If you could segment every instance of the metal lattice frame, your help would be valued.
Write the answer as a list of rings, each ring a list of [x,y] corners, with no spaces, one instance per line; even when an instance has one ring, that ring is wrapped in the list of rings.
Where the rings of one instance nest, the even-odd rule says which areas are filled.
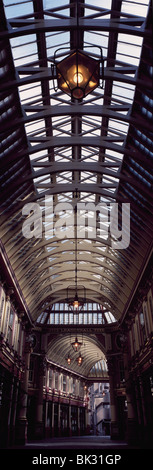
[[[113,0],[110,9],[95,5],[78,2],[79,10],[79,47],[88,51],[88,45],[96,45],[96,39],[103,48],[105,61],[104,78],[104,90],[97,89],[80,103],[73,102],[59,90],[55,93],[53,86],[51,65],[54,51],[59,45],[65,46],[69,42],[70,50],[76,47],[76,2],[44,10],[43,0],[24,2],[31,7],[31,12],[23,15],[21,7],[14,18],[7,14],[10,7],[5,7],[7,22],[1,5],[2,26],[0,35],[2,48],[1,59],[2,72],[1,87],[1,100],[3,113],[1,119],[1,238],[3,249],[8,257],[25,300],[33,321],[37,319],[41,312],[54,303],[65,300],[67,288],[75,280],[75,240],[71,239],[58,240],[54,237],[50,239],[25,239],[22,234],[23,215],[22,208],[25,203],[38,202],[42,209],[44,226],[45,228],[44,199],[46,195],[51,196],[55,205],[60,202],[69,202],[75,207],[75,196],[77,192],[79,202],[108,203],[129,201],[131,205],[131,239],[129,248],[125,250],[112,250],[109,240],[99,238],[93,239],[77,240],[78,283],[86,287],[87,299],[102,304],[105,308],[109,308],[116,320],[120,320],[125,313],[144,266],[152,247],[153,211],[151,190],[153,181],[152,170],[153,143],[152,136],[153,99],[152,94],[151,57],[152,43],[151,14],[149,19],[148,8],[144,6],[145,16],[137,16],[135,12],[126,12],[125,2]],[[129,57],[127,45],[133,43],[133,51],[137,50],[137,58]]]

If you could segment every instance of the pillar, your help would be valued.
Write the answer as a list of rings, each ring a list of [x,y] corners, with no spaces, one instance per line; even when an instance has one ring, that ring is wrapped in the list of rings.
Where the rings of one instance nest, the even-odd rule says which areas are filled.
[[[13,445],[15,442],[15,429],[16,419],[17,405],[18,395],[19,381],[14,377],[12,377],[12,381],[10,397],[10,403],[8,419],[8,444]]]
[[[61,420],[60,419],[61,407],[60,400],[58,403],[58,436],[61,436]]]
[[[79,397],[79,381],[80,380],[76,379],[76,396]]]
[[[24,445],[26,443],[27,439],[27,411],[28,391],[28,387],[29,371],[30,359],[30,355],[32,351],[30,339],[30,335],[26,340],[25,349],[25,370],[23,379],[23,383],[21,384],[20,397],[20,407],[18,419],[17,428],[16,440],[18,444]]]
[[[141,376],[139,376],[139,380],[140,394],[142,407],[143,419],[144,428],[146,428],[147,424],[146,417],[145,405],[144,394],[143,385]]]
[[[37,401],[36,416],[36,420],[35,435],[37,439],[41,439],[43,436],[43,385],[45,369],[44,357],[42,355],[39,360],[38,367],[38,374],[39,372],[38,381],[38,394]]]
[[[49,375],[50,369],[51,368],[47,367],[46,374],[46,398],[45,415],[45,438],[50,437],[50,421],[48,415],[49,403],[48,399],[49,383]]]
[[[69,431],[69,437],[73,436],[72,435],[71,419],[71,405],[69,402],[69,416],[68,417],[69,421],[68,425]]]
[[[46,389],[47,393],[49,389],[49,375],[50,369],[51,368],[47,367],[46,374]]]
[[[129,444],[134,444],[137,442],[138,438],[138,429],[137,422],[135,414],[135,410],[133,398],[134,398],[134,381],[132,384],[132,381],[129,375],[128,366],[128,354],[124,352],[124,360],[125,380],[126,389],[127,407],[128,414],[127,417],[127,440]]]
[[[88,411],[86,407],[85,408],[85,434],[88,434]]]
[[[51,387],[53,391],[55,388],[55,371],[56,370],[52,369],[52,382]]]
[[[80,408],[78,405],[78,434],[80,437]]]
[[[47,399],[46,398],[46,402],[45,415],[45,438],[50,437],[50,427],[48,425],[48,403],[49,403]]]
[[[52,402],[52,409],[51,424],[51,436],[54,437],[54,402]]]
[[[139,428],[140,430],[142,426],[141,413],[140,406],[141,408],[140,397],[140,393],[138,383],[138,378],[136,377],[134,382],[135,390],[136,400],[137,412],[138,420]]]
[[[141,418],[142,416],[142,423],[141,427],[142,433],[141,439],[143,440],[143,443],[146,442],[148,446],[148,442],[151,442],[151,446],[152,444],[152,437],[153,433],[152,431],[152,427],[151,425],[151,429],[148,429],[146,414],[145,400],[144,391],[145,384],[143,384],[142,378],[139,374],[138,378],[140,394],[140,403],[142,413]]]
[[[116,388],[115,379],[115,365],[113,360],[114,359],[109,357],[107,361],[108,363],[109,380],[110,388],[110,400],[111,420],[111,424],[110,431],[111,439],[117,439],[119,436],[118,415],[117,417],[117,405],[115,393],[115,386]]]
[[[11,441],[11,419],[13,404],[13,398],[14,382],[14,378],[12,375],[12,379],[10,391],[10,400],[9,400],[10,402],[9,407],[8,422],[8,442],[10,445]]]
[[[18,399],[19,385],[19,381],[17,380],[15,384],[14,396],[13,397],[14,406],[12,419],[12,423],[11,440],[11,444],[13,445],[15,441],[15,429],[16,421],[17,407]]]
[[[66,379],[66,392],[68,395],[69,391],[69,377],[67,374]]]
[[[58,371],[58,391],[60,394],[61,390],[61,373],[62,372]]]

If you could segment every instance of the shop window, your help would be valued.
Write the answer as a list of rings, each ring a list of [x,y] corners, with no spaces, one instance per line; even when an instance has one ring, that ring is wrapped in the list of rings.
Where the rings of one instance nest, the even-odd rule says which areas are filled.
[[[83,382],[80,382],[79,393],[80,397],[83,397],[84,395],[84,387],[82,383]]]
[[[23,353],[24,338],[24,330],[23,332],[22,328],[20,324],[20,332],[19,347],[18,354],[19,354],[21,358]]]
[[[17,351],[20,356],[21,346],[22,332],[22,328],[20,323],[18,323],[18,334],[17,347]]]
[[[144,315],[142,311],[139,316],[140,320],[140,324],[141,338],[142,343],[143,345],[146,340],[146,331],[145,326]]]
[[[76,381],[77,380],[73,379],[72,389],[72,393],[75,395],[75,393]]]
[[[61,403],[60,416],[60,423],[61,435],[63,435],[63,436],[68,434],[68,416],[69,410],[67,405],[62,405]]]
[[[152,318],[153,321],[153,301],[151,295],[149,297],[149,302],[150,310]]]
[[[139,349],[141,345],[141,339],[140,330],[139,323],[137,320],[136,324],[137,330],[137,335],[138,337]]]
[[[7,330],[9,318],[10,310],[10,304],[7,305],[7,306],[5,318],[4,329],[4,336],[8,335],[7,334]]]
[[[52,369],[49,369],[49,388],[53,387],[52,386]]]
[[[7,338],[10,345],[12,345],[12,339],[13,329],[14,313],[13,309],[11,307],[9,322],[8,329],[8,333]]]
[[[146,332],[148,337],[149,336],[149,332],[148,317],[148,312],[146,306],[144,306],[144,315],[146,327]]]
[[[43,377],[43,387],[45,387],[46,389],[47,381],[46,370]]]
[[[0,374],[0,409],[2,405],[3,390],[3,375]]]
[[[82,434],[85,430],[85,409],[81,407],[80,410],[80,430]]]
[[[150,386],[152,397],[153,395],[153,375],[151,376],[150,377]]]
[[[63,375],[63,392],[66,392],[66,375]]]
[[[13,327],[14,325],[13,330],[12,341],[14,349],[17,351],[18,349],[18,343],[19,331],[19,327],[18,318],[16,314],[15,315],[15,321]]]
[[[3,296],[2,298],[0,308],[0,326],[2,322],[2,319],[4,305],[4,300],[5,300]]]
[[[55,375],[55,389],[58,390],[58,372],[56,372]]]
[[[78,411],[76,406],[72,406],[71,409],[71,423],[72,435],[76,435],[77,434],[78,418]]]

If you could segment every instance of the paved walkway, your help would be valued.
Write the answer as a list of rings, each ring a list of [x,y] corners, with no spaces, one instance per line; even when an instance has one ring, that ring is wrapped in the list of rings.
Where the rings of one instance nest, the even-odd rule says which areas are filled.
[[[13,450],[5,453],[5,464],[15,464],[15,467],[18,461],[21,467],[23,465],[30,469],[34,464],[43,465],[55,465],[55,468],[63,468],[63,470],[72,470],[80,465],[84,468],[84,466],[93,464],[95,465],[95,469],[103,464],[103,468],[105,468],[107,464],[117,464],[122,469],[135,463],[135,457],[136,459],[137,467],[141,465],[146,466],[146,458],[151,460],[151,456],[142,449],[135,447],[130,447],[123,441],[111,440],[109,436],[82,436],[78,437],[66,437],[45,439],[40,441],[29,442],[24,446],[13,447]]]
[[[111,440],[109,436],[79,436],[75,437],[66,437],[46,439],[41,441],[37,441],[29,442],[26,444],[25,448],[30,449],[66,449],[77,449],[81,450],[88,449],[125,449],[129,448],[127,444],[123,441],[117,441]]]

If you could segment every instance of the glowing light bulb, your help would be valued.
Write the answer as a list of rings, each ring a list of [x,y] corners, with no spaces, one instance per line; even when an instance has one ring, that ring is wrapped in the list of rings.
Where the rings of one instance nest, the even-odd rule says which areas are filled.
[[[82,364],[83,360],[82,356],[80,355],[78,359],[77,360],[79,366]]]
[[[76,310],[79,306],[79,302],[76,300],[74,300],[73,305],[73,306]]]
[[[73,77],[73,80],[75,84],[81,84],[83,81],[83,76],[81,72],[77,72],[79,73],[75,73]]]
[[[71,360],[69,356],[67,359],[68,366],[69,365],[71,364]]]

